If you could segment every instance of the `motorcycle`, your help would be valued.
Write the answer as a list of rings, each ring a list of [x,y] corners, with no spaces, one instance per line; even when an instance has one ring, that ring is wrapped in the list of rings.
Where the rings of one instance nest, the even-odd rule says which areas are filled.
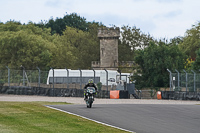
[[[86,92],[86,97],[85,101],[87,106],[87,108],[91,108],[92,106],[92,104],[94,100],[94,96],[96,93],[96,91],[94,87],[87,87]]]

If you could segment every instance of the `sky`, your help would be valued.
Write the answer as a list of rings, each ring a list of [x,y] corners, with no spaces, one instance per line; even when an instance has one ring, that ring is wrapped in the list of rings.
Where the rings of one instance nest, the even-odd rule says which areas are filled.
[[[140,28],[143,33],[152,35],[154,38],[159,39],[163,38],[170,39],[179,36],[184,36],[186,31],[192,28],[192,26],[200,22],[200,0],[0,0],[0,22],[4,23],[11,20],[19,21],[26,24],[30,21],[38,23],[42,20],[48,20],[53,17],[54,19],[59,18],[63,18],[66,14],[76,13],[82,17],[86,18],[86,21],[90,21],[101,22],[108,27],[110,27],[114,25],[118,27],[127,26],[127,25],[131,27],[135,26],[138,28]]]

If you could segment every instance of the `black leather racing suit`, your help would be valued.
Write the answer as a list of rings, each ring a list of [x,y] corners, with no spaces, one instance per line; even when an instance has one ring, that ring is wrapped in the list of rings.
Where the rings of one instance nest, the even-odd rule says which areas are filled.
[[[84,95],[86,99],[86,91],[87,87],[94,87],[97,93],[97,88],[95,84],[93,83],[89,83],[85,85],[84,90]]]

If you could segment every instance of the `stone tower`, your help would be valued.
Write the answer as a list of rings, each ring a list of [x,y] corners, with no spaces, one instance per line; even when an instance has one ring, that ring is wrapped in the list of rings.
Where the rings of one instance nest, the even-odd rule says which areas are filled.
[[[96,69],[104,69],[104,68],[113,70],[117,70],[118,64],[118,40],[120,36],[120,30],[117,26],[117,28],[105,28],[99,29],[98,33],[98,37],[100,40],[100,62],[98,61],[93,61],[92,63],[92,67]]]

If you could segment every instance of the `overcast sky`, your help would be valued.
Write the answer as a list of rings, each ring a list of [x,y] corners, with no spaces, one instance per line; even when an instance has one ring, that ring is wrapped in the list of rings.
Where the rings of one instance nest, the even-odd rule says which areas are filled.
[[[0,0],[0,22],[6,22],[10,20],[20,21],[22,23],[27,23],[30,21],[37,23],[43,20],[49,20],[52,16],[54,19],[58,17],[63,17],[67,13],[69,14],[74,12],[81,16],[86,18],[87,21],[92,21],[101,22],[109,27],[113,25],[120,27],[124,25],[135,26],[145,33],[148,33],[158,39],[161,38],[165,38],[169,39],[178,36],[183,36],[187,29],[189,29],[195,24],[200,21],[200,0]]]

